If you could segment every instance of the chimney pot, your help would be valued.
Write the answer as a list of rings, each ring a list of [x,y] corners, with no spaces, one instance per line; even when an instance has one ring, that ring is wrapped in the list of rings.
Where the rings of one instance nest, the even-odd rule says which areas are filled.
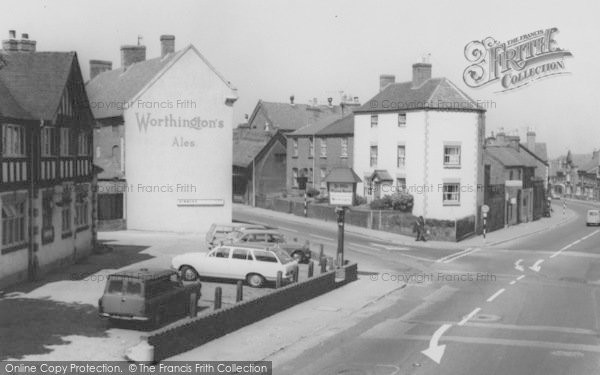
[[[380,92],[384,90],[389,84],[391,84],[395,83],[395,75],[386,74],[382,74],[381,76],[380,74]]]
[[[160,36],[161,48],[161,56],[163,57],[166,55],[175,51],[175,36],[173,35],[162,35]]]
[[[22,33],[21,35],[22,39],[29,39],[29,37],[28,33]]]
[[[109,71],[112,69],[112,63],[111,61],[99,60],[91,60],[89,61],[90,67],[90,80],[94,79],[96,76],[104,72]]]
[[[16,31],[14,30],[9,30],[9,38],[11,39],[15,39],[16,37]]]
[[[146,47],[142,45],[125,45],[121,47],[121,67],[126,69],[126,68],[135,63],[145,61],[146,57]]]
[[[535,151],[535,147],[536,133],[533,131],[528,131],[527,134],[527,148],[531,151]]]
[[[412,87],[415,88],[420,86],[432,77],[432,65],[429,63],[416,63],[412,65],[413,69]]]

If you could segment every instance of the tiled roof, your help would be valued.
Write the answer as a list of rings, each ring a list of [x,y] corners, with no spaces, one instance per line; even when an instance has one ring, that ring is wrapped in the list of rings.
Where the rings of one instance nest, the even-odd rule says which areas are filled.
[[[0,109],[6,116],[10,114],[21,117],[30,115],[24,119],[47,120],[54,120],[61,99],[73,64],[77,59],[75,52],[19,52],[15,53],[2,53],[0,56],[2,60],[2,65],[0,69],[0,93],[2,102]],[[6,96],[7,92],[11,94]]]
[[[86,88],[94,117],[97,119],[121,116],[125,105],[138,93],[172,60],[182,51],[170,54],[164,57],[158,57],[133,64],[126,69],[120,68],[104,72],[98,75],[92,80],[86,84]]]
[[[333,122],[325,127],[316,134],[319,136],[344,135],[354,135],[354,116],[355,115],[351,114]]]
[[[265,146],[270,140],[272,135],[268,132],[250,131],[236,137],[233,142],[233,166],[247,167]]]
[[[364,113],[375,112],[405,110],[414,109],[449,109],[475,111],[485,111],[485,109],[478,107],[477,103],[470,98],[466,94],[450,81],[445,78],[433,78],[426,81],[418,87],[413,87],[412,82],[394,83],[390,84],[380,92],[356,110],[356,113],[366,112]]]
[[[588,154],[588,160],[578,165],[578,170],[583,171],[590,173],[596,173],[597,170],[600,165],[600,157],[598,153],[594,154],[592,154],[591,158]]]
[[[284,130],[298,130],[305,127],[302,134],[313,134],[336,119],[341,118],[343,114],[351,113],[351,110],[347,107],[343,109],[338,105],[331,106],[323,105],[312,106],[305,104],[296,104],[280,103],[260,101],[249,122],[252,123],[257,111],[262,110],[265,115],[273,127]],[[315,126],[309,128],[308,126]]]
[[[326,182],[346,182],[359,183],[362,181],[358,175],[350,168],[333,168],[329,173],[324,180]]]
[[[518,152],[515,148],[508,146],[487,146],[485,149],[485,153],[489,156],[497,160],[506,167],[537,167],[538,163],[536,159],[531,155],[525,152]]]
[[[548,161],[548,157],[546,143],[535,143],[535,150],[532,150],[535,154],[543,160]]]

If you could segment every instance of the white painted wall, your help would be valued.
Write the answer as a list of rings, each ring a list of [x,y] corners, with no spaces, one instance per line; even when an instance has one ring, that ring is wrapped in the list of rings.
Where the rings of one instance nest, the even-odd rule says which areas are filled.
[[[160,108],[146,109],[136,104],[124,113],[125,125],[125,171],[130,188],[127,194],[126,208],[128,229],[201,233],[207,231],[212,222],[230,222],[232,214],[232,188],[231,184],[233,107],[225,104],[226,97],[232,95],[232,91],[203,61],[193,49],[189,49],[177,62],[138,99],[144,102],[170,103],[171,108]],[[138,125],[138,118],[149,115],[156,120],[172,115],[175,119],[180,118],[190,120],[198,116],[203,120],[216,120],[216,127],[204,127],[199,130],[185,127],[148,126],[146,130]],[[220,199],[225,203],[220,206],[177,206],[177,198],[194,199]],[[187,192],[177,191],[177,184],[194,186],[196,191]],[[196,107],[186,108],[178,105],[177,100],[194,102]],[[163,192],[146,192],[144,187],[159,187]]]
[[[478,145],[478,114],[469,112],[429,111],[416,111],[407,113],[406,127],[398,127],[398,113],[379,113],[377,128],[371,128],[371,114],[355,114],[354,161],[354,169],[363,180],[376,169],[386,169],[394,180],[402,177],[406,178],[407,187],[415,199],[413,214],[438,219],[456,219],[475,214],[477,210],[478,153],[483,152]],[[444,206],[442,202],[442,185],[445,179],[460,179],[461,186],[465,191],[461,193],[461,206]],[[444,142],[461,142],[461,169],[445,169],[443,163]],[[406,146],[406,168],[397,168],[397,147],[400,143]],[[370,145],[378,145],[378,164],[376,168],[370,167]],[[364,184],[360,183],[357,189],[358,195],[364,195]]]

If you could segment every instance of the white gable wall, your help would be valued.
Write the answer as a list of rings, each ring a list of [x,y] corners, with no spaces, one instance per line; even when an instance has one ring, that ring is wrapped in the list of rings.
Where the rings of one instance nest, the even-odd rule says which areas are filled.
[[[225,104],[226,97],[232,95],[232,91],[192,49],[188,49],[150,88],[143,92],[136,102],[124,113],[126,145],[125,158],[125,171],[129,188],[127,195],[127,225],[128,229],[205,233],[212,222],[230,222],[232,213],[231,193],[232,137],[233,107]],[[149,116],[157,120],[172,116],[175,121],[180,119],[191,120],[199,116],[200,129],[185,127],[173,127],[155,123],[144,128],[140,118]],[[183,206],[178,204],[178,199],[205,200],[220,200],[224,204],[213,206],[194,205]],[[144,108],[146,103],[162,103],[166,108]],[[189,200],[186,204],[195,204]]]

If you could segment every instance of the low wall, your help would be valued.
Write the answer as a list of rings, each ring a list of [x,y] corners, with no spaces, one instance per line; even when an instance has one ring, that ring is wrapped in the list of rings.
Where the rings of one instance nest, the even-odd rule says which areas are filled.
[[[290,307],[328,292],[357,279],[357,263],[344,266],[345,277],[344,281],[336,281],[336,271],[330,271],[302,282],[291,284],[276,290],[266,295],[238,303],[230,307],[220,309],[209,314],[183,323],[173,327],[167,327],[148,337],[148,343],[154,347],[154,361],[159,361],[183,352],[188,351],[243,327],[282,311]]]

